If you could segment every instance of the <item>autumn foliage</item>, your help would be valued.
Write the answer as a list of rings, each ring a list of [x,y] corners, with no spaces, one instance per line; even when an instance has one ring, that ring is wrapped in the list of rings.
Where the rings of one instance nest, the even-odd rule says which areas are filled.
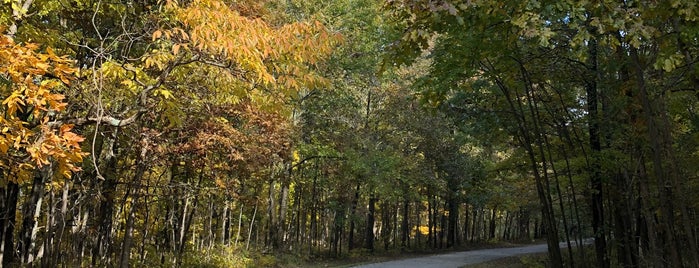
[[[0,139],[0,166],[7,173],[4,175],[18,183],[29,178],[34,169],[55,163],[57,175],[69,177],[71,172],[80,170],[80,164],[84,155],[81,150],[80,144],[84,139],[79,135],[71,131],[73,125],[65,124],[56,124],[53,120],[67,105],[62,94],[58,92],[69,84],[75,70],[67,57],[58,57],[50,47],[45,54],[37,52],[39,46],[35,44],[22,45],[14,43],[12,39],[4,36],[0,39],[0,80],[3,98],[0,121],[2,135]]]

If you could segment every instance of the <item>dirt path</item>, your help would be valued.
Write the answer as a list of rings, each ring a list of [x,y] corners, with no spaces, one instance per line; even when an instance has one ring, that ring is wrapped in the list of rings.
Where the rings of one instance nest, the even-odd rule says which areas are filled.
[[[547,252],[547,244],[539,244],[527,246],[510,248],[501,248],[477,250],[444,254],[422,257],[405,259],[371,264],[356,266],[354,268],[445,268],[457,268],[469,264],[474,264],[481,263],[501,258],[513,256]],[[583,244],[588,244],[592,240],[586,240]],[[561,243],[560,247],[566,247],[566,243]]]

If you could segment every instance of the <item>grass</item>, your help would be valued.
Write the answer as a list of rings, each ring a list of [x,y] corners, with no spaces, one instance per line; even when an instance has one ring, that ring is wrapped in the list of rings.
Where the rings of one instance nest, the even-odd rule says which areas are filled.
[[[478,264],[473,264],[464,266],[461,268],[488,268],[492,267],[505,268],[541,268],[546,267],[547,253],[542,253],[538,254],[522,255],[519,256],[507,257]]]

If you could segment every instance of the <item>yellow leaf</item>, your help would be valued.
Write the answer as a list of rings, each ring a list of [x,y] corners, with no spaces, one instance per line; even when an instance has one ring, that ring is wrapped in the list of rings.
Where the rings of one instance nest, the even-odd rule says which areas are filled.
[[[0,138],[0,152],[4,153],[2,154],[7,154],[7,153],[9,149],[9,145],[4,138]]]
[[[154,32],[152,36],[152,41],[154,41],[162,36],[162,32],[159,30],[158,30]]]
[[[172,92],[168,90],[162,89],[164,90],[160,90],[159,93],[166,99],[168,99],[172,97]]]
[[[15,136],[14,143],[14,147],[16,148],[20,148],[20,144],[22,140],[22,137],[21,136],[17,136],[16,138]]]

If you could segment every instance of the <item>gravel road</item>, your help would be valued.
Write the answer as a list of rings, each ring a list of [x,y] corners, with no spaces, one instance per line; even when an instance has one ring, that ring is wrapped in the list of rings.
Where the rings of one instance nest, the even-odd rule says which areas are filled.
[[[475,264],[512,256],[547,252],[547,244],[532,245],[520,247],[506,248],[500,248],[477,250],[444,254],[391,261],[355,266],[357,268],[457,268],[469,264]],[[593,240],[585,240],[583,244],[589,244]],[[561,243],[560,246],[565,247],[567,243]]]

